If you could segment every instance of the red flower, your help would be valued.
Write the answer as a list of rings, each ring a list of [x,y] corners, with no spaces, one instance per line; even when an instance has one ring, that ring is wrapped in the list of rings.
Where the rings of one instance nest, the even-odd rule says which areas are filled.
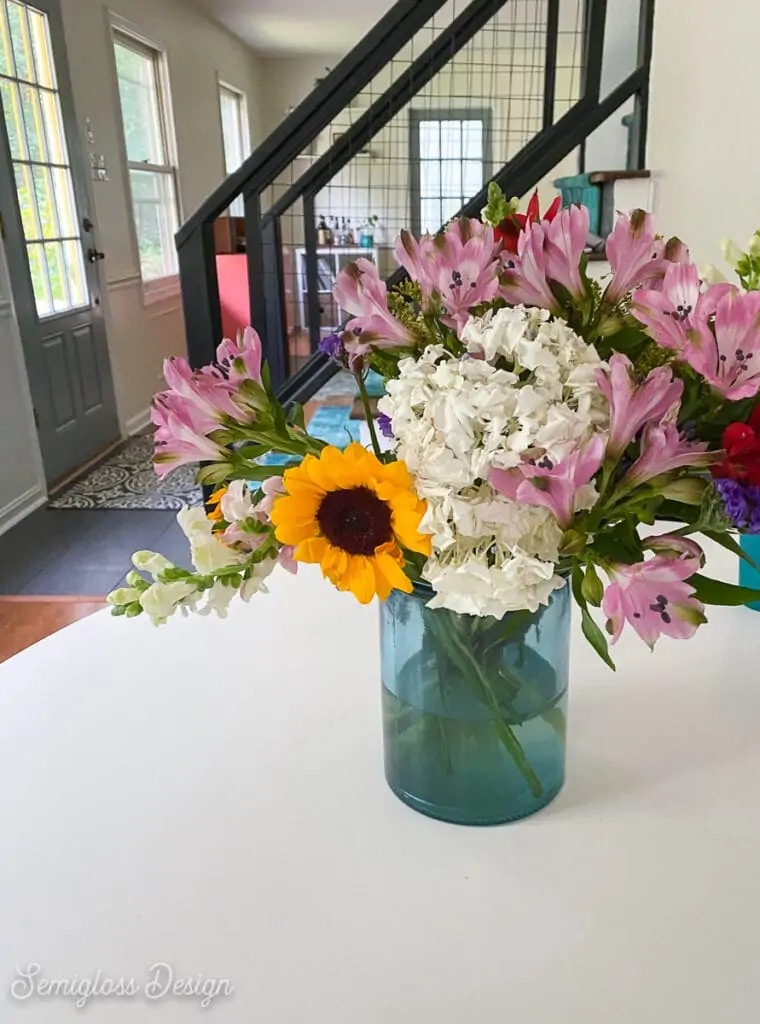
[[[726,458],[711,467],[713,476],[719,479],[728,478],[760,486],[760,404],[753,411],[748,423],[735,422],[727,426],[722,435],[722,445],[726,453]]]
[[[557,197],[542,217],[540,213],[538,191],[536,188],[531,198],[525,214],[515,213],[508,216],[494,230],[496,240],[501,242],[505,251],[517,254],[517,242],[520,234],[528,226],[541,221],[553,222],[561,207],[561,196]]]

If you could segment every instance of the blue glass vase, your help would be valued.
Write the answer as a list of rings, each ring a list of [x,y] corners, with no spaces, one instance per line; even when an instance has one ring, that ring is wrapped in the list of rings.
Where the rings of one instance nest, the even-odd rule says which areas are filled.
[[[405,803],[428,816],[459,824],[488,825],[513,821],[538,811],[556,796],[564,782],[567,689],[569,671],[570,593],[568,585],[554,593],[549,604],[535,613],[520,611],[507,614],[503,619],[481,618],[425,607],[433,592],[428,587],[416,587],[412,595],[395,591],[381,606],[381,662],[385,772],[390,789]]]
[[[741,586],[760,590],[760,573],[750,564],[741,558],[739,565],[739,582]],[[760,535],[742,534],[740,538],[741,547],[756,564],[760,566]],[[752,609],[760,611],[760,602],[752,602],[747,606]]]

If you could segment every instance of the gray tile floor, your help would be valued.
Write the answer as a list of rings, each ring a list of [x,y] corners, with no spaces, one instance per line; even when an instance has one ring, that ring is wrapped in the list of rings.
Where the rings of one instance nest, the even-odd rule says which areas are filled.
[[[131,567],[130,557],[133,551],[144,549],[157,550],[178,564],[189,567],[187,542],[176,523],[176,514],[170,511],[120,510],[56,510],[44,508],[37,511],[0,537],[0,595],[42,595],[101,596],[117,586]]]

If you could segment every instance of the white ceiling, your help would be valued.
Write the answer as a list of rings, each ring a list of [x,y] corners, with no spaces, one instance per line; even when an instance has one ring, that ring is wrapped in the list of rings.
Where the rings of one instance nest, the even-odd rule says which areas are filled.
[[[353,46],[392,4],[393,0],[195,0],[209,15],[258,51],[275,55],[298,54],[343,54]]]

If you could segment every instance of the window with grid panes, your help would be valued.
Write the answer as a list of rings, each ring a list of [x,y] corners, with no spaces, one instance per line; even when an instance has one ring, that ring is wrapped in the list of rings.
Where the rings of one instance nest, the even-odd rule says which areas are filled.
[[[14,0],[0,0],[0,93],[37,312],[41,319],[89,305],[80,228],[51,44],[47,15],[31,6]]]
[[[120,30],[114,30],[114,48],[118,86],[134,219],[143,281],[149,282],[176,276],[178,268],[174,237],[178,227],[178,211],[176,169],[172,157],[168,88],[162,52]]]
[[[454,115],[442,113],[412,111],[411,155],[412,165],[412,226],[417,233],[435,233],[463,207],[466,202],[480,191],[486,178],[488,157],[488,113]]]

